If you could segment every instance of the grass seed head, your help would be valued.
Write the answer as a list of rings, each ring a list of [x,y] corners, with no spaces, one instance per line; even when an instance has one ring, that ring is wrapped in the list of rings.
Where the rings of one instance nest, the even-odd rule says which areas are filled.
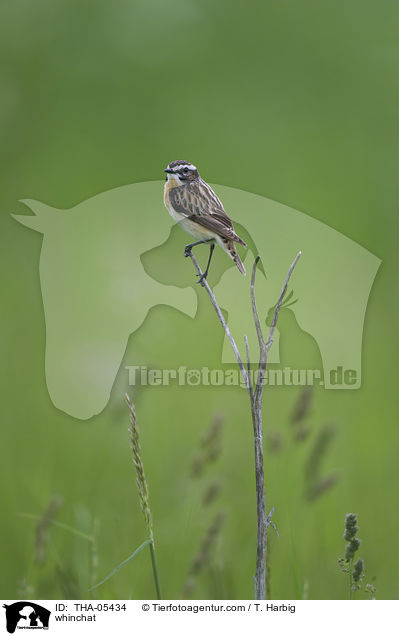
[[[153,543],[153,530],[152,517],[149,502],[149,490],[145,475],[139,440],[139,434],[136,415],[133,403],[127,395],[125,397],[128,406],[130,417],[130,424],[129,428],[130,438],[130,444],[132,452],[133,460],[136,472],[136,482],[138,490],[140,505],[144,516],[148,537]]]
[[[353,576],[353,580],[355,583],[359,583],[364,574],[364,560],[360,558],[354,564],[352,576]]]

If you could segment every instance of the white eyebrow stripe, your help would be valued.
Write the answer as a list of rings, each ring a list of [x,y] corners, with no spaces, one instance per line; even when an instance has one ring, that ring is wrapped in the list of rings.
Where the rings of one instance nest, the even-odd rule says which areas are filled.
[[[187,168],[190,170],[197,170],[197,168],[192,164],[180,164],[182,165],[175,166],[172,168],[174,172],[177,172],[185,168]]]

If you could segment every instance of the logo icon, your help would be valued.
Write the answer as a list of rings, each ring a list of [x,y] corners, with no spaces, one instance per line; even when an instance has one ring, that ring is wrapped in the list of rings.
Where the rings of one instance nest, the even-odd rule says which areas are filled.
[[[196,318],[198,290],[194,291],[191,267],[184,267],[183,247],[186,240],[180,229],[163,209],[160,182],[152,181],[122,186],[99,194],[67,210],[56,209],[38,201],[24,200],[34,215],[13,215],[20,224],[43,234],[39,272],[46,330],[45,375],[49,396],[57,408],[76,418],[88,419],[101,412],[107,405],[130,338],[150,319],[150,312],[157,308],[172,329],[174,324],[172,311],[186,314],[188,320]],[[369,295],[381,260],[360,245],[327,225],[299,211],[258,195],[217,184],[215,189],[235,223],[236,230],[247,244],[245,267],[250,273],[255,256],[260,255],[265,274],[257,278],[257,304],[263,311],[260,320],[264,329],[268,326],[289,264],[300,249],[303,255],[291,291],[290,303],[283,304],[269,360],[269,364],[278,365],[279,378],[288,368],[301,373],[291,384],[302,383],[302,374],[309,370],[318,370],[325,389],[358,389],[361,385],[363,329]],[[215,260],[225,268],[219,280],[212,279],[216,298],[228,317],[228,324],[237,342],[242,343],[247,334],[251,359],[256,360],[257,337],[249,301],[249,277],[240,276],[229,258],[220,253]],[[228,339],[224,338],[221,355],[221,364],[236,364]],[[198,383],[195,374],[186,378],[193,386]],[[141,365],[143,359],[128,360],[131,365]],[[151,349],[146,349],[143,358],[149,357]],[[237,223],[240,218],[246,226]]]
[[[21,629],[48,629],[49,621],[51,612],[47,609],[37,604],[30,601],[19,601],[9,605],[5,604],[3,606],[6,611],[6,625],[7,631],[11,634],[15,632],[16,628]]]

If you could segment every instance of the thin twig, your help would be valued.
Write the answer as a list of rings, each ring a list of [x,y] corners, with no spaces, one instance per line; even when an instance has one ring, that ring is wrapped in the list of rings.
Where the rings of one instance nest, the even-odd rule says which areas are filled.
[[[264,341],[259,319],[256,303],[255,294],[255,279],[257,267],[260,258],[258,255],[255,259],[252,270],[250,292],[251,290],[251,301],[254,320],[259,344],[260,347],[265,344]]]
[[[221,311],[214,295],[208,284],[207,280],[203,278],[202,285],[206,290],[210,298],[212,304],[217,314],[231,345],[243,377],[247,390],[249,390],[249,378],[237,346]],[[203,273],[192,251],[189,254],[195,268],[201,277]]]
[[[280,296],[274,312],[271,326],[269,332],[266,344],[270,350],[270,348],[273,341],[273,337],[278,317],[283,300],[290,278],[295,267],[301,255],[301,251],[300,250],[291,265],[288,272],[284,282]]]
[[[278,534],[277,529],[272,519],[273,507],[267,515],[266,509],[264,477],[262,415],[262,404],[264,384],[268,358],[279,313],[290,278],[300,256],[302,252],[299,252],[290,267],[284,282],[280,296],[274,310],[273,318],[266,342],[263,336],[256,304],[255,291],[255,283],[256,271],[259,260],[259,256],[254,260],[251,279],[251,303],[254,321],[259,343],[259,362],[257,378],[254,389],[251,374],[251,367],[248,342],[247,336],[244,336],[247,360],[247,370],[246,370],[237,346],[218,305],[215,297],[206,280],[202,283],[208,294],[231,345],[246,385],[250,400],[254,439],[256,488],[257,506],[257,544],[256,569],[254,578],[255,586],[255,599],[266,599],[267,528],[270,524]],[[201,277],[202,272],[192,252],[190,256],[195,268]]]
[[[255,584],[255,599],[265,599],[266,591],[267,531],[269,524],[277,531],[275,524],[271,520],[274,509],[267,515],[266,510],[264,476],[263,443],[262,406],[264,384],[266,373],[269,352],[273,341],[273,337],[281,305],[292,273],[301,254],[299,251],[288,271],[274,313],[272,322],[266,342],[263,337],[260,325],[256,303],[255,292],[255,278],[259,257],[256,258],[253,265],[251,281],[251,300],[253,315],[258,337],[259,349],[259,361],[258,374],[251,402],[251,410],[254,434],[255,471],[257,498],[257,548],[256,569],[254,578]]]
[[[247,362],[247,369],[248,373],[249,389],[251,401],[253,398],[253,386],[251,372],[251,368],[250,357],[248,339],[247,335],[245,333],[244,338],[245,346],[246,350]]]

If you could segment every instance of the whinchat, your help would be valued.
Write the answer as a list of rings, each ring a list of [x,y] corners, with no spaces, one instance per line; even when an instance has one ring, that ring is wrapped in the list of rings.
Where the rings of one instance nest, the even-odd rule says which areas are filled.
[[[204,285],[203,280],[207,277],[216,241],[236,264],[240,272],[245,276],[246,270],[237,252],[235,242],[246,247],[246,243],[235,233],[232,221],[226,213],[220,200],[211,187],[201,177],[196,167],[188,161],[177,160],[170,163],[165,170],[167,174],[164,190],[164,203],[172,218],[187,232],[197,239],[196,242],[186,245],[184,255],[189,256],[193,247],[203,243],[210,243],[210,250],[208,263],[205,271],[201,276],[198,282]]]

